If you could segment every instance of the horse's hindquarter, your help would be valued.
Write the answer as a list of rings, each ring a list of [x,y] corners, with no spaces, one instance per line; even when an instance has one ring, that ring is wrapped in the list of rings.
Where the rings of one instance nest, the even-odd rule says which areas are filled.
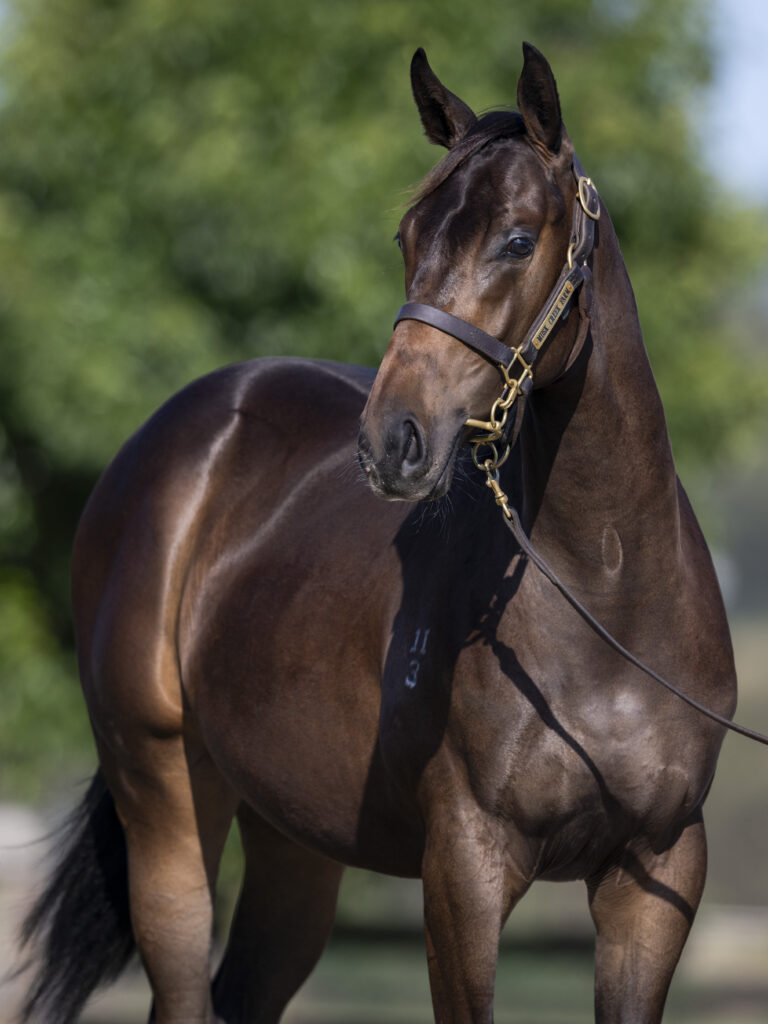
[[[100,747],[130,761],[148,735],[187,733],[193,723],[218,766],[238,794],[281,827],[341,857],[354,860],[361,807],[375,795],[386,830],[397,828],[386,784],[372,762],[378,725],[380,667],[388,636],[387,617],[398,598],[399,574],[389,545],[406,510],[372,497],[354,455],[358,420],[372,374],[355,368],[288,360],[267,360],[228,369],[196,382],[169,402],[123,448],[98,485],[81,523],[75,550],[73,587],[82,680]],[[408,837],[403,835],[401,861],[385,867],[410,871]]]
[[[358,419],[370,379],[355,380],[349,368],[301,364],[301,372],[270,373],[250,387],[240,410],[240,423],[220,461],[221,489],[213,495],[198,537],[181,609],[180,651],[183,684],[209,751],[238,792],[275,825],[311,846],[344,860],[411,874],[419,869],[410,841],[419,827],[400,820],[399,807],[376,758],[381,668],[401,579],[391,543],[406,509],[379,501],[371,494],[357,463],[355,448]]]

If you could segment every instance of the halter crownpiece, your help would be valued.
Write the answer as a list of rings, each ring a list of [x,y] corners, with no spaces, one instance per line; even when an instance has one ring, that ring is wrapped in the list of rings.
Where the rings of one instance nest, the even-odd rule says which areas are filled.
[[[466,321],[442,309],[421,302],[406,302],[399,311],[394,326],[406,318],[422,322],[455,338],[496,365],[504,378],[503,391],[494,403],[488,420],[467,419],[465,425],[481,432],[468,439],[473,446],[473,457],[478,468],[485,469],[487,460],[479,461],[478,450],[487,446],[491,452],[491,469],[496,470],[506,459],[508,447],[500,455],[495,443],[503,439],[509,411],[518,396],[528,394],[533,386],[533,367],[557,324],[565,316],[576,290],[591,277],[587,262],[594,246],[594,226],[600,215],[600,200],[596,188],[574,155],[572,169],[577,185],[576,200],[573,205],[572,229],[564,267],[541,312],[529,330],[520,346],[511,348],[498,339]]]

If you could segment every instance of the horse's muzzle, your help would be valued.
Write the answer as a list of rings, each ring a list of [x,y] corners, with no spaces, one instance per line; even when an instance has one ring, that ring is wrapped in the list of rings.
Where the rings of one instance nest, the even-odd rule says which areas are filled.
[[[424,429],[415,417],[408,416],[384,425],[381,439],[378,444],[369,435],[364,424],[360,431],[358,441],[358,458],[372,488],[377,495],[389,500],[419,501],[442,496],[450,482],[451,473],[444,460],[437,461],[428,443]]]

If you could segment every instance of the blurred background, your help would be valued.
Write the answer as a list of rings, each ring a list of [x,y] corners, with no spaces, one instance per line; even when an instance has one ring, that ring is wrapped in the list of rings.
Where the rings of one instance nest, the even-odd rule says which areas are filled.
[[[98,474],[124,440],[163,400],[194,377],[225,363],[270,354],[299,354],[377,365],[403,294],[401,258],[392,240],[411,187],[441,155],[424,140],[410,93],[408,70],[412,51],[421,44],[441,79],[477,111],[514,102],[524,38],[538,46],[554,66],[567,127],[615,222],[636,295],[649,353],[666,408],[678,466],[713,548],[732,623],[741,686],[740,721],[768,731],[768,287],[768,136],[762,123],[768,87],[768,6],[761,0],[280,0],[0,0],[0,972],[11,964],[13,924],[35,879],[43,844],[27,845],[76,801],[96,762],[75,670],[68,592],[68,556],[77,518]],[[749,1023],[768,1019],[768,751],[729,737],[707,808],[711,854],[705,900],[670,998],[666,1020]],[[289,1023],[430,1021],[418,884],[350,872],[341,899],[338,931],[320,967],[289,1012]],[[497,1021],[578,1022],[591,1020],[591,930],[581,886],[539,885],[516,911],[505,934],[498,986]],[[137,973],[90,1008],[89,1021],[142,1021],[148,1004]],[[238,855],[234,838],[224,867],[223,928],[237,887]],[[12,985],[0,1002],[2,1024],[14,1000]]]

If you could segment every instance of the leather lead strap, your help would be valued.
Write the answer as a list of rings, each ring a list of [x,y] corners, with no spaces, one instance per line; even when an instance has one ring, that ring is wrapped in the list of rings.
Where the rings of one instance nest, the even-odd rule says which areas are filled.
[[[636,657],[609,633],[607,629],[599,623],[561,580],[536,550],[523,530],[517,511],[510,506],[510,517],[504,516],[504,522],[512,533],[524,554],[556,588],[597,635],[610,647],[631,664],[693,708],[718,724],[749,739],[768,746],[768,736],[740,725],[706,707],[679,689]]]

